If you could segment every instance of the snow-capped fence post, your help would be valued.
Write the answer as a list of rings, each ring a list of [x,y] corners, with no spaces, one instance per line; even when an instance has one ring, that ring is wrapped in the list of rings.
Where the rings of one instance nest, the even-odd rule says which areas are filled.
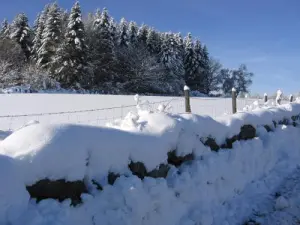
[[[267,103],[268,99],[268,96],[266,92],[264,95],[264,103]]]
[[[289,97],[289,101],[290,103],[293,102],[293,97],[292,93]]]
[[[234,115],[237,111],[237,100],[236,89],[234,88],[232,88],[232,112]]]
[[[276,104],[277,106],[282,104],[281,103],[281,102],[283,94],[281,90],[279,89],[277,92],[276,100]]]
[[[190,89],[189,87],[185,85],[184,87],[185,103],[185,112],[187,113],[191,113],[190,97]]]

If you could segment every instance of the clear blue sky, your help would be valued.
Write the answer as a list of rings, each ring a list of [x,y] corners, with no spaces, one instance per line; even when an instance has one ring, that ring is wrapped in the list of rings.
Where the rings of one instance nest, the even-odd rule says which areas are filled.
[[[212,56],[220,60],[225,67],[233,68],[242,63],[246,63],[249,69],[255,73],[254,83],[251,88],[252,92],[267,93],[274,93],[279,87],[287,94],[300,91],[300,0],[147,0],[84,0],[80,1],[84,13],[94,11],[98,8],[107,7],[111,15],[118,20],[122,17],[141,23],[145,23],[162,31],[170,31],[186,33],[190,31],[195,37],[199,37],[201,41],[207,45]],[[0,11],[0,17],[11,20],[18,12],[26,12],[32,23],[37,13],[50,1],[44,0],[0,0],[1,4]],[[73,5],[74,1],[68,0],[58,0],[59,5],[67,9]]]

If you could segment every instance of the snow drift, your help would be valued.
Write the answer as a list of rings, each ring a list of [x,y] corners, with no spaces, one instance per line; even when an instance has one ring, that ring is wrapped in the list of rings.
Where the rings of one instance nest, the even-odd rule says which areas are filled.
[[[10,171],[1,175],[1,179],[8,180],[0,189],[0,193],[6,193],[0,200],[0,220],[14,224],[168,224],[222,224],[220,220],[226,218],[229,225],[233,219],[224,214],[218,214],[216,209],[222,207],[223,203],[242,191],[250,183],[264,176],[275,167],[279,160],[291,160],[291,165],[297,165],[300,158],[300,131],[297,125],[300,112],[300,104],[289,104],[267,109],[258,109],[252,112],[241,113],[231,116],[227,116],[214,120],[209,117],[203,117],[189,114],[183,115],[169,115],[162,112],[158,113],[140,112],[137,116],[129,115],[124,120],[111,124],[111,128],[103,128],[87,126],[59,124],[46,125],[42,124],[33,124],[16,131],[0,143],[0,154],[4,155],[3,171]],[[37,204],[30,201],[26,187],[43,179],[74,181],[83,180],[89,188],[89,193],[82,195],[83,205],[74,208],[70,207],[68,201],[58,203],[47,199]],[[156,179],[146,176],[143,181],[137,178],[129,166],[131,162],[143,164],[148,172],[159,169],[161,165],[167,165],[169,170],[166,179]],[[247,141],[237,137],[245,124],[255,129],[255,137]],[[173,151],[178,158],[193,154],[193,158],[189,158],[189,164],[170,165],[170,155]],[[112,186],[107,183],[107,175],[112,172],[120,176]],[[94,180],[104,188],[102,192],[96,191],[91,185]],[[213,151],[208,139],[213,140],[218,147],[218,152]],[[232,140],[231,152],[226,150],[228,140]],[[13,195],[18,191],[18,197]],[[291,146],[288,150],[287,143]]]

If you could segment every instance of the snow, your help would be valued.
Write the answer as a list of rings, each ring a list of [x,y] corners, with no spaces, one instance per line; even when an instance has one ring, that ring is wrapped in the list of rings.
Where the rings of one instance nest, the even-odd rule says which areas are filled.
[[[122,119],[130,112],[136,112],[136,103],[134,100],[134,95],[124,96],[126,95],[120,95],[76,94],[63,93],[56,93],[46,94],[42,93],[36,94],[31,93],[27,94],[0,94],[0,104],[6,107],[0,107],[0,130],[15,130],[32,120],[36,120],[42,123],[72,123],[97,126],[103,126],[118,119]],[[227,114],[231,114],[232,109],[231,102],[231,98],[206,98],[192,97],[190,100],[192,108],[192,113],[200,115],[208,115],[214,118]],[[169,113],[179,114],[185,112],[184,97],[139,96],[142,103],[147,105],[152,111],[156,111],[160,105],[167,105]],[[250,105],[254,100],[252,99],[237,99],[238,110],[242,110],[246,105]]]
[[[143,104],[143,100],[164,99],[170,100],[170,98],[130,96],[131,101],[135,99],[138,106],[123,118],[109,123],[109,127],[59,123],[49,123],[32,120],[17,129],[0,143],[0,178],[3,183],[0,187],[0,223],[32,225],[65,224],[75,225],[84,224],[88,225],[109,224],[141,224],[145,225],[160,224],[168,225],[209,224],[242,224],[244,220],[251,217],[254,209],[265,209],[259,205],[264,204],[266,194],[274,190],[279,183],[300,164],[300,127],[281,125],[274,127],[272,122],[300,114],[300,104],[294,103],[275,107],[256,104],[254,111],[242,112],[232,115],[224,115],[214,118],[192,114],[166,114],[166,104],[159,103],[156,111]],[[105,188],[100,192],[95,190],[82,196],[84,204],[71,208],[69,200],[59,203],[53,200],[43,200],[38,204],[30,200],[25,187],[45,178],[54,179],[97,181]],[[37,101],[33,105],[30,101],[38,100],[40,95],[2,95],[0,102],[10,98],[10,104],[0,109],[0,115],[11,110],[10,105],[15,101],[24,112],[37,109],[46,111],[66,107],[66,99],[73,102],[78,99],[84,104],[76,107],[96,106],[103,96],[79,95],[41,95],[45,100],[61,98],[52,107]],[[148,171],[155,169],[162,163],[167,164],[167,153],[174,150],[180,155],[195,154],[196,160],[178,168],[172,166],[166,179],[145,178],[143,181],[132,175],[128,168],[130,161],[143,163]],[[240,132],[240,128],[246,124],[253,125],[257,130],[258,137],[251,140],[234,142],[232,150],[222,149],[218,152],[213,152],[200,141],[202,138],[213,137],[219,145]],[[294,203],[286,195],[272,203],[274,210],[288,210]],[[121,176],[112,187],[106,183],[105,178],[109,172],[119,173]],[[275,131],[267,133],[263,125],[270,125]],[[24,103],[19,99],[25,99],[29,96],[34,99]],[[118,96],[123,105],[127,96]],[[257,195],[261,197],[253,201],[249,200]],[[106,104],[118,104],[112,101]],[[113,96],[105,98],[112,100]],[[216,99],[210,101],[219,103]]]
[[[289,203],[287,199],[285,197],[281,196],[276,199],[275,208],[277,210],[282,210],[289,207]]]
[[[24,184],[21,180],[21,176],[19,172],[16,168],[15,163],[12,158],[6,156],[0,155],[0,177],[1,181],[0,194],[0,224],[4,224],[8,222],[11,223],[16,222],[24,211],[27,209],[29,200],[29,195],[25,189]]]
[[[184,87],[184,91],[190,90],[190,89],[186,84]]]

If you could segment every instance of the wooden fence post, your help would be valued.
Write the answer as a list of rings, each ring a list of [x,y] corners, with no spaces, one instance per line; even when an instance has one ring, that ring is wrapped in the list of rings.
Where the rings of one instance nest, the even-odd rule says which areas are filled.
[[[190,89],[186,84],[184,87],[185,103],[185,112],[187,113],[191,113],[190,97]]]
[[[289,98],[289,102],[292,103],[293,101],[293,95],[291,94]]]
[[[234,115],[237,111],[237,100],[236,89],[234,88],[232,88],[232,112]]]
[[[266,92],[264,95],[264,103],[267,103],[268,99],[268,96]]]

